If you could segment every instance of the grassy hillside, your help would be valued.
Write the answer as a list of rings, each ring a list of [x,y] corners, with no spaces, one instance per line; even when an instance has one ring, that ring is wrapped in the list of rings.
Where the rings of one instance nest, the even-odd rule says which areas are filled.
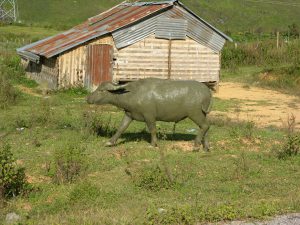
[[[225,31],[235,32],[250,31],[262,31],[269,32],[277,29],[282,30],[286,30],[289,24],[300,22],[300,5],[298,0],[292,0],[282,1],[285,5],[277,4],[263,3],[255,1],[217,0],[181,0],[184,4],[194,11],[200,16],[219,28]],[[66,0],[62,1],[56,0],[32,0],[30,3],[26,0],[18,0],[19,8],[20,20],[27,24],[42,26],[48,26],[63,29],[70,27],[79,23],[90,17],[95,15],[122,1],[120,0],[112,0],[108,1],[102,0]]]

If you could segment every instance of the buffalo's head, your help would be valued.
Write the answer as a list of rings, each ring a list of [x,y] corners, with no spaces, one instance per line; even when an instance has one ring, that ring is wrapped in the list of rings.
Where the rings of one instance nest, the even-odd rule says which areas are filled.
[[[92,104],[103,104],[110,103],[117,93],[120,92],[124,91],[127,84],[122,85],[118,85],[111,82],[103,82],[103,83],[99,85],[97,89],[87,97],[87,103]]]

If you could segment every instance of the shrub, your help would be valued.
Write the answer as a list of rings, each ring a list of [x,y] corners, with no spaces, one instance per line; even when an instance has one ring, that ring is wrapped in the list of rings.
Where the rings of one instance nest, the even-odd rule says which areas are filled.
[[[152,191],[158,191],[162,189],[169,189],[173,187],[175,183],[173,182],[169,179],[167,174],[158,165],[154,166],[153,165],[151,166],[147,166],[140,170],[136,172],[137,173],[133,175],[133,180],[135,185],[141,188]]]
[[[112,125],[112,120],[110,116],[108,119],[105,119],[105,116],[101,113],[94,112],[92,111],[88,111],[83,114],[84,120],[83,118],[84,123],[83,125],[86,129],[88,133],[96,134],[97,135],[107,137],[111,137],[116,131],[115,125],[113,123]]]
[[[35,124],[44,125],[48,123],[53,120],[53,112],[51,108],[51,104],[49,100],[47,99],[41,99],[38,105],[32,109],[31,117],[30,122],[31,124]]]
[[[196,222],[194,212],[191,206],[187,206],[186,205],[182,206],[178,206],[172,207],[170,209],[166,209],[153,207],[149,207],[146,212],[146,216],[147,220],[146,224],[156,225],[157,224],[193,224]]]
[[[287,159],[288,157],[295,156],[300,153],[300,133],[295,131],[296,122],[296,118],[292,113],[291,117],[290,114],[287,119],[287,121],[285,125],[287,134],[284,140],[282,145],[280,145],[280,148],[275,149],[275,152],[278,159]]]
[[[243,137],[249,140],[249,141],[253,141],[255,137],[255,125],[253,121],[247,121],[245,122],[241,122],[234,124],[230,127],[230,134],[233,138],[237,138],[239,139]]]
[[[54,168],[53,181],[58,184],[70,183],[74,182],[77,178],[84,174],[87,168],[87,162],[84,148],[82,148],[75,144],[69,144],[65,147],[60,148],[55,151],[54,160]]]
[[[276,151],[277,158],[280,159],[286,159],[289,157],[295,156],[300,153],[300,134],[288,134],[283,144],[280,149]]]
[[[8,78],[0,72],[0,108],[2,108],[2,109],[6,108],[10,105],[15,103],[17,99],[20,94],[19,93],[12,85]]]
[[[94,203],[95,203],[95,199],[97,199],[101,194],[101,189],[95,185],[90,182],[86,182],[80,183],[74,187],[70,193],[69,198],[71,203],[76,204],[74,203],[78,203],[81,205],[90,205]]]
[[[146,212],[146,216],[147,220],[146,224],[194,224],[198,222],[214,222],[230,220],[237,218],[239,212],[236,208],[228,204],[223,204],[215,205],[215,207],[210,208],[203,206],[190,204],[192,205],[188,205],[166,206],[165,208],[149,207]]]
[[[26,193],[29,189],[29,185],[26,179],[25,173],[25,169],[21,167],[17,167],[15,160],[11,151],[11,147],[9,145],[5,145],[0,151],[0,197],[5,198],[9,198],[17,196]]]

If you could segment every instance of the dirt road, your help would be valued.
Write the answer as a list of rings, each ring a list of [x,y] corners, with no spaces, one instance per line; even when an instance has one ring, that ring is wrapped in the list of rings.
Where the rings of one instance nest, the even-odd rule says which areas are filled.
[[[214,96],[220,99],[227,100],[232,100],[238,102],[237,106],[230,109],[229,112],[224,112],[216,111],[212,112],[213,115],[222,116],[228,117],[232,119],[239,119],[245,121],[253,121],[257,126],[261,127],[276,126],[281,127],[286,126],[288,118],[294,116],[296,121],[296,129],[300,129],[300,98],[296,96],[287,95],[276,91],[255,87],[250,87],[243,84],[237,83],[224,82],[220,83],[220,87],[218,93],[215,93]]]

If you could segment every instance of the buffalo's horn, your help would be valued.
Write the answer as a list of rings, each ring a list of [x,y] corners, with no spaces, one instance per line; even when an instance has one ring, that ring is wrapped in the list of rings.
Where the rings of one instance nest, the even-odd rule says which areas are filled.
[[[106,87],[104,88],[108,91],[115,91],[123,89],[128,85],[126,84],[122,85],[118,85],[111,83],[107,83]]]

